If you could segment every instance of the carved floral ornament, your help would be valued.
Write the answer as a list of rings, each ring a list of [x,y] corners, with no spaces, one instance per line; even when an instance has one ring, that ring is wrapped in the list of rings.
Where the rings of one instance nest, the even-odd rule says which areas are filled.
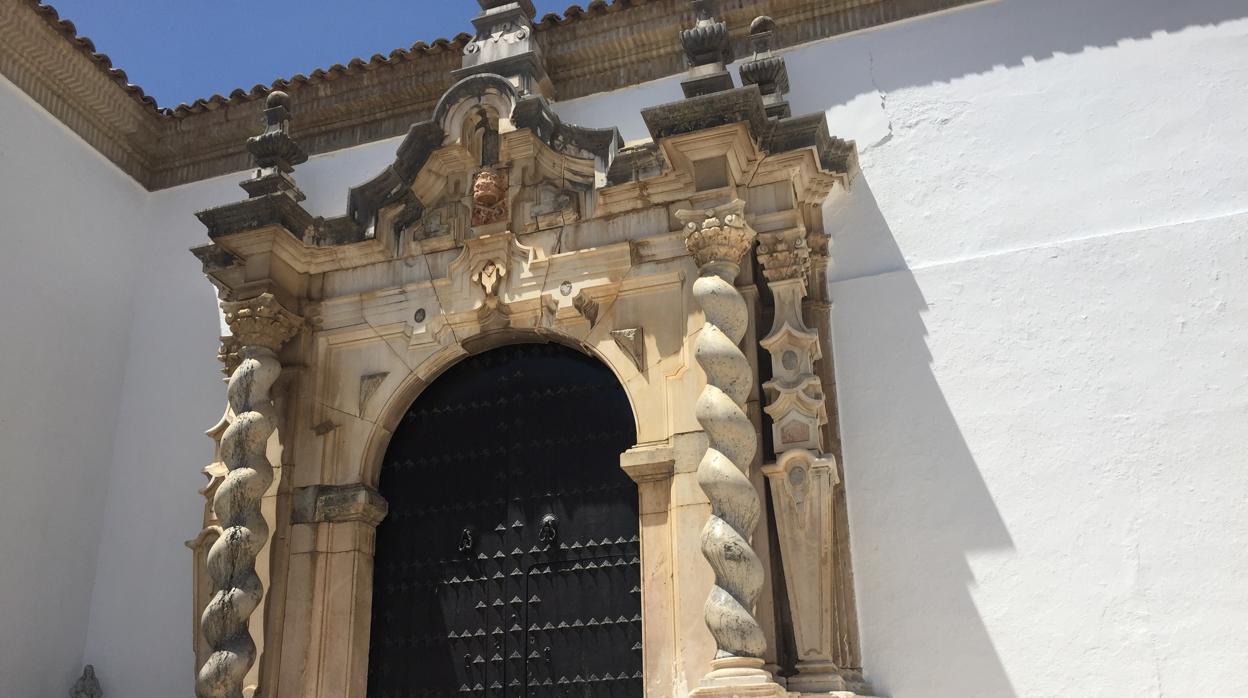
[[[713,262],[725,262],[738,265],[753,244],[756,234],[747,224],[743,215],[744,201],[737,199],[712,209],[696,210],[679,209],[675,214],[678,219],[685,222],[686,248],[694,257],[696,264],[700,267]]]
[[[223,315],[237,343],[243,346],[258,346],[267,348],[275,351],[299,331],[303,324],[302,318],[285,309],[271,293],[263,293],[253,298],[240,301],[226,301],[221,303]]]
[[[775,233],[760,234],[759,241],[758,258],[763,267],[763,273],[766,279],[771,282],[792,279],[805,278],[810,268],[810,250],[804,232],[796,228]]]

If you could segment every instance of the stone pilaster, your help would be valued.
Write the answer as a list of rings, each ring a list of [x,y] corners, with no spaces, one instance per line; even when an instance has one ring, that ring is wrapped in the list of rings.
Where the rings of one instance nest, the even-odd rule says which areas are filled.
[[[261,512],[261,499],[273,480],[273,468],[266,455],[266,443],[276,427],[276,414],[269,392],[281,371],[275,352],[301,329],[302,319],[281,306],[271,294],[265,293],[249,300],[222,302],[222,309],[236,342],[238,363],[229,377],[227,395],[234,417],[221,438],[221,457],[228,471],[213,497],[213,509],[222,531],[207,553],[207,567],[215,592],[201,616],[202,629],[211,651],[197,676],[196,693],[199,698],[241,698],[245,678],[256,657],[256,646],[249,630],[249,619],[265,593],[255,567],[257,555],[268,539],[270,529]]]
[[[827,422],[826,399],[814,364],[821,356],[818,333],[805,325],[802,310],[811,258],[804,230],[794,228],[761,235],[758,256],[774,302],[774,324],[761,343],[771,356],[773,378],[764,385],[768,405],[764,409],[771,418],[777,461],[762,468],[770,484],[796,644],[798,674],[787,679],[787,689],[804,693],[825,693],[850,689],[835,662],[834,593],[834,490],[839,481],[836,460],[825,451],[822,428]]]
[[[697,469],[697,480],[713,509],[702,532],[702,550],[716,577],[705,607],[705,620],[718,648],[710,671],[693,694],[697,696],[752,696],[783,695],[783,690],[763,668],[766,639],[753,611],[764,582],[765,570],[749,543],[761,514],[761,500],[747,472],[758,450],[755,428],[743,408],[752,388],[753,370],[739,346],[749,322],[747,305],[733,283],[757,235],[745,223],[742,201],[736,200],[712,210],[676,212],[686,224],[686,245],[699,267],[699,277],[693,284],[693,295],[705,315],[705,323],[695,342],[695,358],[706,373],[706,385],[696,403],[696,418],[707,434],[708,447]]]

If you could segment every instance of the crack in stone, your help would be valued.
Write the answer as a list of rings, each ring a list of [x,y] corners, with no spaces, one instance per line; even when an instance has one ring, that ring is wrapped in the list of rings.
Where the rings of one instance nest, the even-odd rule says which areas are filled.
[[[871,84],[876,91],[880,98],[880,107],[887,121],[887,134],[877,141],[871,144],[868,148],[872,148],[881,146],[891,141],[894,135],[894,126],[891,117],[889,117],[887,109],[887,98],[885,93],[880,87],[876,79],[874,68],[874,60],[873,51],[868,50],[868,57],[869,61],[868,72]]]

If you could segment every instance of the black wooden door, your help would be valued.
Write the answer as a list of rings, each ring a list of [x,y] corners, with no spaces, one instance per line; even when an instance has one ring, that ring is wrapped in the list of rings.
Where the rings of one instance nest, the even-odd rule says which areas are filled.
[[[415,402],[396,430],[384,460],[380,488],[390,510],[377,532],[368,693],[373,698],[428,696],[641,696],[640,569],[636,487],[618,466],[619,455],[635,442],[634,426],[627,398],[609,370],[598,361],[556,344],[529,344],[504,347],[465,359],[434,381]]]

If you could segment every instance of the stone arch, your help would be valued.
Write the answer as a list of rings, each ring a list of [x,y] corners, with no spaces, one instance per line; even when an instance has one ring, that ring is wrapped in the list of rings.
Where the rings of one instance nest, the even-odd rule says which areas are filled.
[[[599,361],[611,371],[627,398],[636,433],[640,433],[641,426],[637,408],[641,401],[630,378],[638,372],[633,366],[618,363],[592,345],[556,330],[540,329],[509,328],[480,333],[448,346],[428,357],[413,369],[386,401],[367,438],[360,466],[360,481],[374,489],[378,487],[383,459],[394,430],[411,405],[430,384],[451,367],[468,357],[510,344],[553,342],[581,352]]]
[[[408,416],[393,432],[377,486],[391,513],[377,528],[369,635],[368,695],[380,695],[417,685],[444,689],[476,680],[538,677],[560,678],[570,666],[586,672],[580,661],[599,673],[628,669],[629,681],[615,688],[641,688],[641,658],[633,647],[641,638],[639,505],[636,484],[612,463],[635,442],[635,421],[626,417],[626,393],[609,367],[579,346],[529,336],[490,336],[447,365],[407,407]],[[525,627],[547,621],[594,620],[598,612],[608,612],[613,622],[586,636],[576,629],[544,629],[547,660],[526,660],[536,641],[518,628],[487,641],[447,633],[483,624],[476,634],[488,633],[498,618],[477,615],[483,603],[504,606],[502,618]],[[394,663],[404,640],[438,643],[421,657]],[[474,667],[458,666],[461,652],[479,653]],[[559,541],[542,547],[548,517]],[[460,586],[451,576],[482,575],[470,586]],[[581,573],[583,563],[599,570],[588,577]],[[486,582],[489,571],[499,579]]]

